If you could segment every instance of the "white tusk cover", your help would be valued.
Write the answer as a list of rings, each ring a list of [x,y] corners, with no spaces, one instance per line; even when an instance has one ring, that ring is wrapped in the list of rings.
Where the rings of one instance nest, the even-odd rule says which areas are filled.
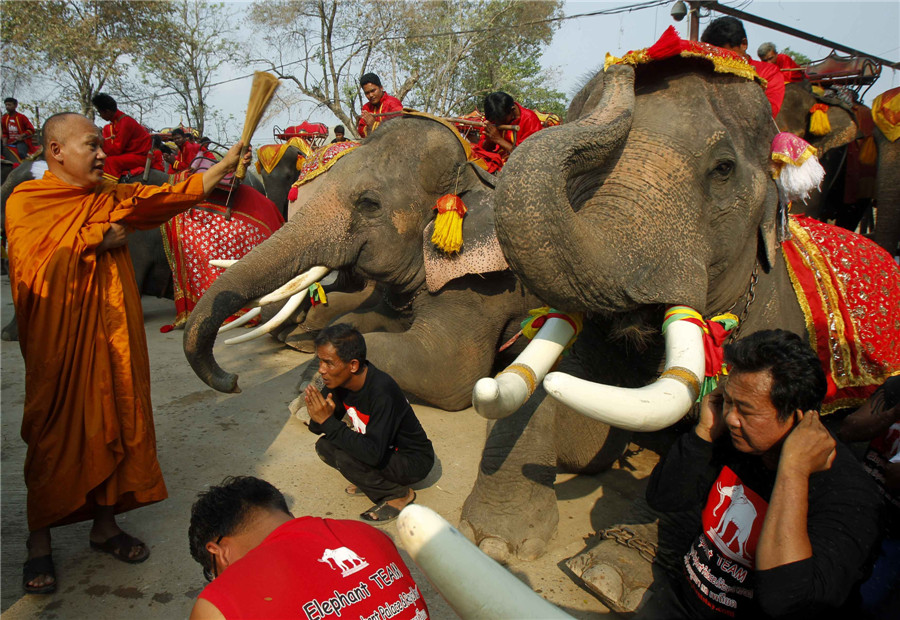
[[[233,321],[225,324],[219,328],[217,333],[220,334],[241,326],[247,323],[257,316],[261,313],[261,308],[255,307],[250,310],[240,317]]]
[[[401,513],[398,519],[398,534],[403,547],[460,617],[464,620],[510,618],[523,619],[554,619],[571,617],[542,598],[507,570],[481,551],[437,513],[423,506],[410,503]]]
[[[271,332],[280,326],[300,305],[303,301],[307,293],[305,289],[291,297],[281,310],[271,319],[266,323],[247,333],[224,341],[227,344],[239,344],[259,337]]]
[[[536,386],[544,377],[559,357],[575,332],[571,324],[562,318],[550,317],[545,323],[525,349],[516,360],[494,378],[483,378],[477,381],[473,389],[472,399],[474,407],[479,414],[486,418],[495,419],[506,417],[515,412],[532,394]]]
[[[307,289],[314,283],[322,279],[330,272],[329,268],[322,266],[316,266],[297,276],[274,291],[260,298],[259,305],[265,305],[285,299]]]
[[[702,380],[705,375],[705,359],[701,328],[687,321],[682,320],[671,323],[666,331],[666,367],[661,376],[653,383],[644,387],[635,389],[609,386],[579,379],[567,374],[558,372],[548,373],[543,382],[544,388],[550,395],[579,413],[606,423],[614,427],[640,432],[660,430],[674,424],[688,412],[698,396]]]
[[[218,267],[223,269],[227,269],[237,262],[237,260],[229,259],[214,259],[209,261],[210,266]]]

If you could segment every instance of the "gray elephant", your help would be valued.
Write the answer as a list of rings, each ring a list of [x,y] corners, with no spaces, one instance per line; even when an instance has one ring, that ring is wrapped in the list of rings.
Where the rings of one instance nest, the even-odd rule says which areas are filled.
[[[173,279],[164,248],[162,236],[158,229],[136,231],[127,236],[127,243],[131,257],[138,289],[142,295],[173,298],[174,294]],[[33,161],[26,161],[12,171],[2,187],[2,219],[5,229],[5,206],[7,198],[18,184],[34,178],[33,166],[41,166],[46,170],[46,163],[41,159]],[[19,340],[15,314],[3,328],[0,337],[6,341]],[[148,181],[150,185],[160,185],[168,181],[168,175],[152,169]],[[139,182],[141,178],[127,179],[122,182]]]
[[[900,139],[890,141],[876,124],[874,134],[878,151],[878,164],[876,182],[877,222],[874,239],[878,244],[896,256],[900,256]],[[895,98],[900,96],[900,86],[883,94],[882,98],[892,93]]]
[[[375,305],[339,317],[366,333],[368,356],[376,366],[389,373],[407,393],[446,410],[457,410],[470,406],[472,385],[493,368],[497,349],[518,330],[518,323],[537,302],[508,270],[494,235],[491,203],[493,177],[467,161],[467,152],[460,137],[449,125],[431,118],[410,116],[393,120],[353,150],[345,152],[328,171],[303,187],[296,205],[300,205],[285,226],[222,274],[193,310],[184,335],[185,354],[195,372],[207,384],[222,392],[237,392],[237,377],[219,367],[211,353],[218,329],[230,314],[312,268],[347,269],[379,285]],[[469,210],[463,221],[463,247],[459,253],[448,256],[435,249],[430,240],[436,200],[451,192],[460,196]],[[315,372],[314,364],[308,366],[307,376]]]
[[[294,138],[285,145],[277,144],[264,145],[257,150],[257,168],[265,189],[266,196],[276,205],[284,218],[288,220],[288,197],[292,184],[297,180],[299,173],[299,165],[312,153],[312,149],[300,138]]]
[[[742,318],[736,337],[775,326],[805,335],[804,315],[794,293],[776,234],[778,195],[770,170],[770,146],[776,131],[762,87],[742,77],[714,72],[708,60],[675,57],[636,67],[615,65],[594,77],[572,103],[567,117],[576,121],[540,132],[518,147],[507,162],[495,193],[495,222],[500,243],[511,268],[536,295],[556,308],[586,313],[584,328],[570,354],[515,414],[492,422],[475,486],[463,507],[460,529],[489,555],[502,561],[513,555],[526,560],[542,554],[559,521],[553,482],[559,470],[593,474],[611,465],[628,443],[629,429],[650,430],[668,426],[684,416],[696,396],[705,367],[698,335],[700,378],[686,379],[677,368],[659,378],[668,348],[660,329],[667,306],[688,305],[706,318],[729,310]],[[683,409],[670,410],[669,403],[636,396],[620,402],[621,387],[660,392],[658,385],[671,380],[673,395],[681,389]],[[581,416],[561,399],[606,421],[615,421],[619,428]]]

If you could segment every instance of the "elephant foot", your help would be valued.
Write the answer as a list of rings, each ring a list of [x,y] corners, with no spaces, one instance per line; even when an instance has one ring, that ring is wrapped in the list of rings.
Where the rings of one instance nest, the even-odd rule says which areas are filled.
[[[486,487],[494,486],[477,484],[465,502],[458,529],[487,555],[504,565],[514,558],[519,560],[532,561],[545,554],[548,542],[556,530],[559,518],[556,495],[552,486],[538,485],[524,493],[512,493],[507,484],[505,492],[495,488],[490,494]]]
[[[18,327],[17,323],[14,319],[10,324],[4,327],[0,333],[0,338],[4,341],[18,341]]]
[[[315,353],[315,347],[314,340],[319,330],[309,331],[302,326],[298,326],[292,331],[282,340],[287,346],[303,353]]]

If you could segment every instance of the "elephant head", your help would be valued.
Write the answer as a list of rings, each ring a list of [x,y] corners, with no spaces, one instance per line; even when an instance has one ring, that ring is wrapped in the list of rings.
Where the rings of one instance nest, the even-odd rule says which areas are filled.
[[[294,138],[285,144],[271,144],[261,147],[257,152],[257,167],[265,189],[266,196],[276,205],[283,217],[288,218],[288,195],[292,184],[297,180],[300,163],[312,153],[312,149],[300,138]]]
[[[769,149],[776,130],[762,89],[756,82],[733,75],[714,74],[708,60],[675,57],[636,67],[613,65],[592,81],[573,105],[586,110],[579,120],[535,134],[512,154],[498,183],[495,199],[496,232],[511,269],[544,301],[562,310],[586,312],[594,323],[612,322],[646,331],[641,322],[649,316],[659,321],[666,306],[687,305],[704,315],[729,310],[744,296],[757,265],[766,272],[778,261],[776,235],[777,191],[769,173]],[[614,425],[641,431],[666,426],[684,415],[697,394],[691,387],[659,389],[666,394],[678,389],[672,408],[648,420],[620,410],[634,407],[646,412],[659,408],[659,402],[644,396],[625,401],[559,380],[569,376],[551,373],[543,383],[550,394],[584,413],[587,401],[609,401],[619,411],[594,416]],[[698,329],[688,344],[667,342],[667,353],[703,350]]]
[[[312,268],[347,269],[382,284],[387,301],[401,306],[421,292],[435,292],[451,280],[469,273],[486,273],[507,268],[494,235],[491,206],[492,178],[467,162],[467,151],[453,128],[431,118],[412,116],[392,120],[359,146],[342,154],[329,170],[301,188],[300,197],[291,206],[293,215],[281,229],[221,275],[196,306],[187,324],[184,337],[185,354],[198,376],[213,388],[226,392],[237,391],[236,375],[225,372],[214,361],[212,349],[218,328],[230,314]],[[451,192],[460,196],[469,209],[463,225],[464,249],[458,257],[434,256],[426,229],[434,217],[432,209],[440,197]]]

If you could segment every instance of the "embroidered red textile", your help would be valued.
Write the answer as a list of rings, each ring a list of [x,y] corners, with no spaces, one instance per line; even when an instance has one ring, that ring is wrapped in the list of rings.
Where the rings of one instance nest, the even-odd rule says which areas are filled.
[[[254,247],[272,235],[284,222],[274,203],[252,188],[240,184],[232,193],[231,200],[234,207],[230,221],[225,219],[226,207],[210,202],[203,202],[169,220],[163,227],[163,237],[166,253],[173,273],[175,294],[176,318],[173,325],[163,327],[162,332],[183,325],[201,297],[224,270],[209,265],[210,260],[239,260]],[[226,193],[214,190],[224,198]]]
[[[900,373],[900,313],[897,308],[900,297],[900,269],[885,250],[860,235],[802,216],[792,216],[789,224],[792,238],[781,245],[796,295],[805,315],[811,344],[822,361],[828,383],[828,390],[823,406],[823,413],[861,404],[889,377]]]

